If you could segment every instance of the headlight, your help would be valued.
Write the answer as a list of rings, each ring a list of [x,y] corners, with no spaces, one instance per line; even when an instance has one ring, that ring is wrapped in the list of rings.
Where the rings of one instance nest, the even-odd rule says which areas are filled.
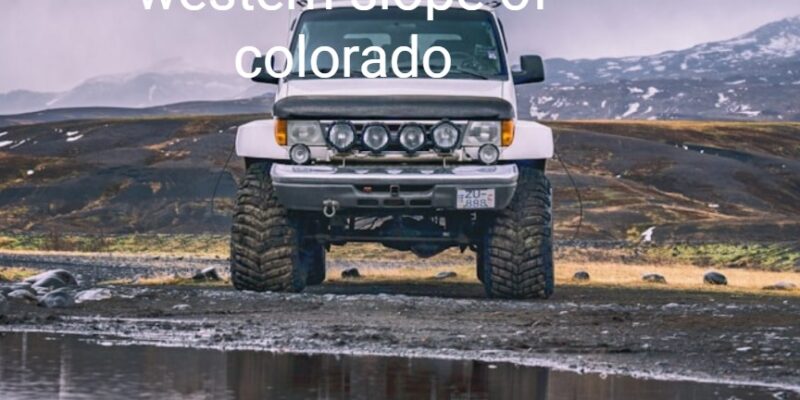
[[[378,152],[384,149],[389,144],[390,138],[389,130],[382,125],[369,125],[364,130],[362,134],[362,141],[366,147],[374,152]]]
[[[325,146],[325,141],[320,123],[316,121],[288,121],[287,133],[288,135],[288,145],[303,144],[310,146]]]
[[[458,144],[460,133],[459,129],[451,123],[447,122],[443,122],[433,127],[432,134],[435,145],[441,150],[446,151],[450,151]]]
[[[420,125],[406,125],[401,130],[399,138],[401,145],[409,152],[414,152],[420,149],[425,143],[425,131]]]
[[[342,152],[349,150],[353,146],[355,139],[355,132],[353,127],[351,124],[344,122],[336,122],[329,127],[328,132],[328,142],[339,151]]]
[[[499,159],[500,153],[498,148],[494,145],[490,144],[486,144],[481,147],[478,152],[478,156],[481,162],[487,165],[494,164]]]
[[[500,146],[501,134],[501,121],[474,121],[469,123],[465,133],[462,145],[465,146],[481,146],[485,144],[492,144],[496,146]]]
[[[310,161],[311,155],[310,149],[304,144],[296,144],[291,148],[290,153],[290,157],[293,162],[300,165],[306,164]]]

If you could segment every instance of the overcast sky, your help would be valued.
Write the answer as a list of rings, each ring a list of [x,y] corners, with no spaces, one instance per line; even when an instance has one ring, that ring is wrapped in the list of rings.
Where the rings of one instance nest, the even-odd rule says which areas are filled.
[[[166,59],[178,57],[203,68],[235,73],[233,63],[235,53],[241,46],[254,45],[263,48],[284,44],[289,17],[286,12],[238,11],[227,12],[145,11],[141,0],[0,0],[0,92],[18,89],[45,91],[66,90],[93,76],[146,70]],[[538,53],[546,57],[593,58],[608,56],[642,55],[689,47],[695,44],[737,36],[768,22],[800,14],[800,0],[546,0],[544,12],[532,8],[520,12],[501,11],[513,54]]]

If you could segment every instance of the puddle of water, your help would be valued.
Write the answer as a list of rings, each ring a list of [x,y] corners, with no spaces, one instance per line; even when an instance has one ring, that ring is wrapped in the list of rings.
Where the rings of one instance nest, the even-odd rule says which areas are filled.
[[[119,399],[149,398],[280,399],[518,399],[725,399],[790,398],[793,394],[760,388],[695,383],[642,380],[619,376],[582,375],[539,368],[479,362],[382,357],[316,356],[247,351],[223,351],[156,347],[147,345],[113,346],[113,342],[98,342],[77,336],[17,333],[0,335],[0,399],[84,398]]]

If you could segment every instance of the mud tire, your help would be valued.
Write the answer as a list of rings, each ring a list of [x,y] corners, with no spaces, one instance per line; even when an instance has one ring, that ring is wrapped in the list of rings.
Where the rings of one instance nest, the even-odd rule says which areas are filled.
[[[269,173],[270,163],[255,163],[250,165],[238,189],[236,206],[234,210],[231,239],[231,279],[235,289],[250,291],[298,292],[305,289],[308,271],[303,264],[303,256],[300,250],[303,242],[297,223],[286,209],[279,204],[274,192]]]
[[[479,246],[479,266],[483,267],[482,281],[487,295],[492,298],[507,299],[545,299],[550,297],[554,290],[554,276],[552,248],[552,212],[551,203],[552,195],[550,183],[542,171],[532,167],[520,166],[520,173],[517,190],[510,206],[496,215],[493,221],[488,224],[487,232]]]

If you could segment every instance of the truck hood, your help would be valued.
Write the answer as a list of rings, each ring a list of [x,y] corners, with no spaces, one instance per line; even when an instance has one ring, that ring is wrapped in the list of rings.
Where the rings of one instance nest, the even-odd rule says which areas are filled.
[[[287,87],[284,96],[458,96],[503,98],[503,81],[448,79],[394,79],[390,78],[378,79],[346,78],[348,79],[315,79],[291,80],[286,83]]]

